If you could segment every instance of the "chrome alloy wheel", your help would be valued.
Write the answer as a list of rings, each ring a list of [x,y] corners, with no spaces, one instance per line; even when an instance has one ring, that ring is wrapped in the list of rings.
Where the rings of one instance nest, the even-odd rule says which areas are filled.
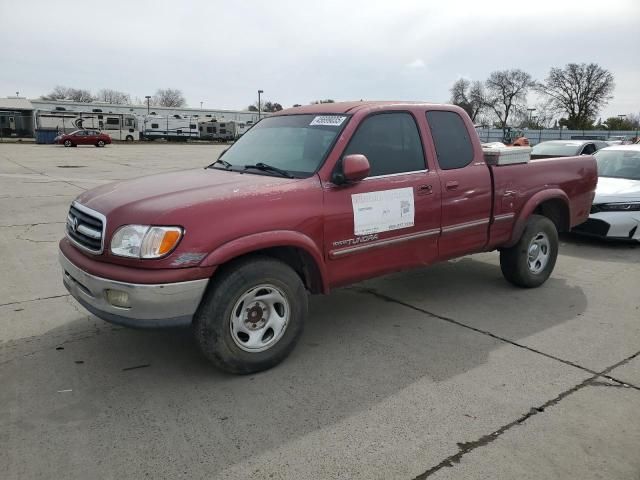
[[[263,284],[251,288],[242,294],[232,310],[230,321],[230,328],[231,336],[237,346],[244,351],[255,353],[265,351],[277,343],[282,337],[288,325],[290,316],[290,307],[285,295],[281,290],[271,284]]]
[[[527,261],[529,270],[534,274],[538,274],[542,272],[548,264],[550,257],[550,243],[549,239],[545,233],[540,232],[534,236],[529,245]]]

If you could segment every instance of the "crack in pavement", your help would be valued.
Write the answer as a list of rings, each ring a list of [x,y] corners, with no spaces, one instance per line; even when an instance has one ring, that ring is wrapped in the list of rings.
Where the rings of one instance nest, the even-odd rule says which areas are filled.
[[[348,287],[348,289],[365,294],[369,294],[388,302],[395,303],[433,317],[490,337],[500,341],[543,356],[584,371],[593,375],[601,376],[611,381],[627,385],[634,389],[640,390],[640,387],[623,381],[612,376],[605,375],[589,368],[576,363],[536,349],[495,334],[489,331],[468,325],[452,318],[437,314],[381,293],[372,288],[352,287]]]
[[[439,315],[389,296],[370,288],[350,287],[349,289],[359,293],[371,295],[388,302],[395,303],[430,316],[493,338],[505,343],[521,348],[592,374],[589,378],[567,390],[552,399],[537,407],[532,408],[517,419],[501,427],[493,432],[474,441],[457,443],[459,451],[414,478],[414,480],[423,480],[445,467],[452,467],[459,462],[462,457],[468,453],[491,442],[513,427],[524,423],[527,419],[544,412],[547,408],[557,404],[564,398],[581,389],[588,386],[605,387],[613,386],[640,390],[640,387],[618,379],[608,374],[615,369],[625,364],[640,355],[640,351],[599,372],[575,363],[518,343],[485,330],[470,326],[449,317]],[[615,383],[613,384],[597,381],[600,377]]]
[[[437,314],[381,293],[371,288],[353,287],[348,288],[360,293],[369,294],[385,301],[398,304],[419,312],[473,331],[493,338],[500,341],[529,351],[538,354],[584,371],[593,375],[599,373],[583,366],[525,345],[504,337],[495,334],[489,331],[468,325],[452,318]]]
[[[60,294],[62,295],[57,295],[53,296],[36,298],[34,299],[26,300],[11,302],[0,304],[0,308],[1,307],[12,305],[15,305],[24,303],[28,303],[38,301],[52,299],[71,296],[69,295],[71,294]]]
[[[42,225],[64,224],[67,222],[40,222],[38,223],[16,224],[4,225],[0,225],[0,228],[4,228],[23,227],[32,227]]]
[[[81,190],[85,191],[88,189],[79,186],[69,181],[55,177],[43,172],[40,172],[30,167],[23,165],[19,163],[14,160],[7,158],[8,161],[35,174],[60,182]]]
[[[445,467],[453,467],[460,462],[461,458],[468,453],[480,447],[490,444],[507,431],[515,426],[520,425],[532,417],[546,411],[546,409],[555,405],[570,395],[588,386],[598,385],[604,382],[597,382],[596,379],[604,376],[611,371],[627,363],[639,355],[640,355],[640,350],[634,354],[590,377],[569,389],[564,391],[552,399],[537,407],[532,408],[526,413],[517,419],[509,423],[504,425],[490,434],[485,435],[474,441],[457,443],[459,450],[457,453],[446,458],[441,462],[415,477],[413,480],[423,480]]]

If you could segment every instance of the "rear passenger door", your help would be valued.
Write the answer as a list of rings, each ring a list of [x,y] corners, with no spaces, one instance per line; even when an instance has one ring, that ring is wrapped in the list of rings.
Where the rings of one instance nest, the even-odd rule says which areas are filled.
[[[492,203],[492,183],[489,170],[485,163],[481,152],[475,152],[468,125],[457,112],[438,110],[426,111],[427,122],[432,137],[436,155],[442,192],[442,234],[439,247],[441,258],[450,258],[482,249],[487,242]]]
[[[83,130],[82,131],[78,131],[74,136],[75,143],[78,145],[85,145],[87,142],[87,132]]]
[[[97,132],[93,131],[87,131],[86,143],[89,144],[94,145],[96,144],[98,140],[98,136]]]
[[[410,112],[399,111],[374,114],[362,120],[341,156],[363,154],[368,158],[371,169],[369,177],[355,184],[337,185],[330,183],[324,185],[325,209],[325,253],[330,281],[334,285],[345,284],[379,274],[433,262],[438,256],[437,244],[440,224],[440,191],[437,174],[426,167],[424,151],[416,120]]]

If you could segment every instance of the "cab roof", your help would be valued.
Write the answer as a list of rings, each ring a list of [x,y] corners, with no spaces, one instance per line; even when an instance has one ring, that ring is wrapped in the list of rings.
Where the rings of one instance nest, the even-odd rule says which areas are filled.
[[[310,114],[338,114],[353,113],[356,111],[367,108],[392,107],[438,106],[443,106],[439,104],[425,102],[397,101],[352,101],[350,102],[342,102],[315,104],[289,108],[278,112],[274,115]]]

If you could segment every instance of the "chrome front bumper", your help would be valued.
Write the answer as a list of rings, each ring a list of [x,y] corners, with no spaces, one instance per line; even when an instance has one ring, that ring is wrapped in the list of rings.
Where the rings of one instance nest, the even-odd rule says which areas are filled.
[[[80,269],[59,252],[59,260],[63,270],[63,281],[66,288],[75,299],[89,311],[101,319],[115,324],[139,328],[154,328],[184,326],[189,325],[204,293],[209,280],[205,279],[184,282],[164,284],[136,284],[114,281],[92,275]],[[130,307],[121,307],[113,305],[107,300],[107,289],[127,293]]]

